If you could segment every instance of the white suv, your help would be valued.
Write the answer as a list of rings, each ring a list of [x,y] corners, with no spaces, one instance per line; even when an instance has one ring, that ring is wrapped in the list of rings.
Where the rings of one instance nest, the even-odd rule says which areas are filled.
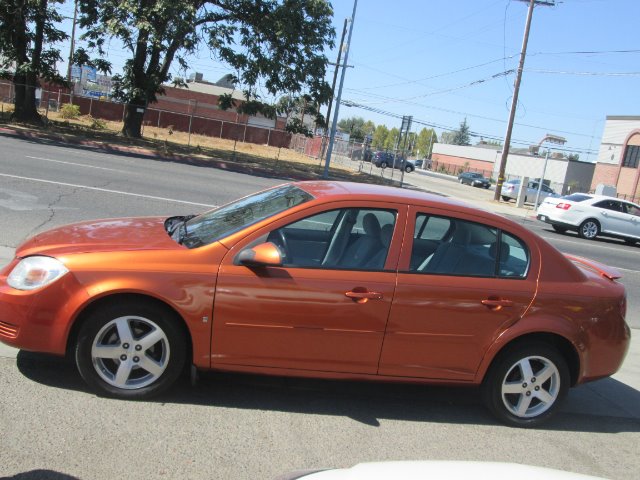
[[[560,198],[546,198],[537,210],[537,219],[552,225],[556,232],[563,233],[568,230],[575,230],[582,238],[593,239],[599,235],[623,239],[631,245],[640,240],[640,206],[636,204],[612,197],[580,193],[576,193]]]

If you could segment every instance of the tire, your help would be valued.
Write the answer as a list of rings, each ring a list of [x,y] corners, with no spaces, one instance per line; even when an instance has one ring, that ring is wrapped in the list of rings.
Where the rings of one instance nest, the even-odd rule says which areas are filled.
[[[553,230],[556,232],[561,234],[566,233],[567,229],[566,227],[562,227],[558,225],[552,225]]]
[[[591,240],[596,238],[600,232],[600,226],[597,220],[591,219],[587,219],[579,225],[578,233],[580,237]]]
[[[501,196],[502,200],[506,202],[508,202],[512,199],[510,197],[506,196],[502,195],[504,196]]]
[[[463,179],[459,179],[459,183],[462,184],[464,184]]]
[[[410,166],[406,166],[405,169],[404,169],[406,173],[411,173],[414,169]]]
[[[566,360],[557,350],[550,346],[541,344],[522,345],[513,349],[498,357],[494,362],[486,376],[482,386],[482,395],[486,406],[499,420],[508,425],[519,427],[536,427],[554,415],[569,391],[570,375]]]
[[[624,241],[627,245],[631,245],[632,246],[636,244],[638,240],[630,238],[625,238]]]
[[[387,162],[384,161],[380,163],[380,168],[384,169],[387,168],[388,164],[387,166]]]
[[[121,303],[114,303],[93,312],[81,326],[75,349],[76,364],[82,377],[91,389],[106,396],[124,399],[145,399],[159,394],[169,388],[178,378],[185,369],[187,346],[185,335],[173,314],[169,310],[152,303],[126,301]]]

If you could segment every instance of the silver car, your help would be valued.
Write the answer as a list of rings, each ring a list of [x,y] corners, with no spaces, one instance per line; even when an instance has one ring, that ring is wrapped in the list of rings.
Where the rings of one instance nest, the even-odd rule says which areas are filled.
[[[504,183],[501,192],[501,196],[504,201],[508,201],[512,199],[517,199],[520,183],[520,179],[510,180]],[[539,182],[535,181],[529,181],[527,187],[524,200],[525,203],[531,203],[535,202],[536,197],[538,190]],[[558,195],[549,187],[543,183],[540,191],[539,202],[541,202],[548,197],[558,197]]]

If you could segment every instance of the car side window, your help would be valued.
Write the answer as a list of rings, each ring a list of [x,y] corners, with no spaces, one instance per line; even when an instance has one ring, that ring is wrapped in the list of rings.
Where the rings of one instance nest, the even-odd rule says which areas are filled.
[[[640,216],[640,208],[632,204],[623,204],[624,207],[626,207],[626,213],[633,216]]]
[[[603,200],[599,202],[598,202],[593,205],[595,207],[618,212],[622,211],[622,206],[620,202],[612,200]]]
[[[523,241],[512,235],[502,231],[501,236],[501,241],[498,250],[494,253],[498,261],[498,276],[510,278],[525,278],[528,272],[530,262],[530,258],[528,249]]]
[[[279,247],[283,257],[283,265],[287,267],[311,267],[333,269],[382,270],[387,256],[396,221],[397,211],[391,210],[360,208],[350,208],[323,212],[300,220],[273,231],[267,237],[267,241],[271,241]]]
[[[529,264],[529,255],[528,250],[522,241],[511,235],[489,226],[473,222],[456,219],[419,214],[416,218],[416,229],[414,236],[410,266],[410,271],[416,273],[467,276],[518,278],[526,277]]]

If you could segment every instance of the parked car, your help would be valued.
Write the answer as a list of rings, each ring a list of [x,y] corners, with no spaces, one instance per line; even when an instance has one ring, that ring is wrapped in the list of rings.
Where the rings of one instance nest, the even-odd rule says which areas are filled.
[[[612,197],[579,193],[575,193],[561,198],[547,198],[537,210],[537,218],[542,221],[551,225],[556,232],[563,233],[569,230],[577,231],[582,238],[591,239],[601,236],[619,238],[630,244],[640,241],[640,206],[636,204]]]
[[[393,153],[381,151],[376,151],[372,157],[372,161],[376,167],[383,168],[392,167],[396,169],[404,169],[407,174],[415,170],[415,166],[412,162],[405,159],[398,155],[399,156],[394,155]]]
[[[566,471],[514,463],[467,461],[451,461],[424,460],[420,461],[389,461],[361,463],[349,468],[329,469],[319,469],[296,471],[277,476],[274,480],[386,480],[393,478],[400,480],[421,480],[430,479],[434,480],[453,479],[489,478],[493,480],[509,480],[515,478],[522,480],[604,480],[600,477],[595,477]]]
[[[491,186],[490,180],[486,178],[481,174],[476,172],[464,172],[458,175],[458,180],[460,184],[467,184],[475,187],[479,187],[487,189]]]
[[[18,247],[15,258],[0,271],[0,341],[21,349],[73,357],[83,379],[95,392],[123,399],[142,399],[156,395],[173,385],[186,368],[299,376],[472,386],[481,384],[484,402],[497,417],[509,425],[534,426],[547,419],[557,410],[569,387],[614,374],[623,362],[631,337],[626,317],[625,289],[616,270],[589,260],[564,255],[525,227],[510,220],[451,199],[410,190],[363,184],[332,182],[299,182],[271,188],[199,215],[96,220],[67,225],[38,234]]]
[[[511,180],[504,183],[501,192],[501,196],[504,201],[508,201],[512,199],[517,199],[518,193],[520,186],[520,179],[514,179],[516,180]],[[526,203],[534,203],[537,195],[539,185],[539,181],[529,181],[527,185],[524,201]],[[555,191],[543,183],[540,191],[539,202],[550,196],[553,197],[558,197]]]

